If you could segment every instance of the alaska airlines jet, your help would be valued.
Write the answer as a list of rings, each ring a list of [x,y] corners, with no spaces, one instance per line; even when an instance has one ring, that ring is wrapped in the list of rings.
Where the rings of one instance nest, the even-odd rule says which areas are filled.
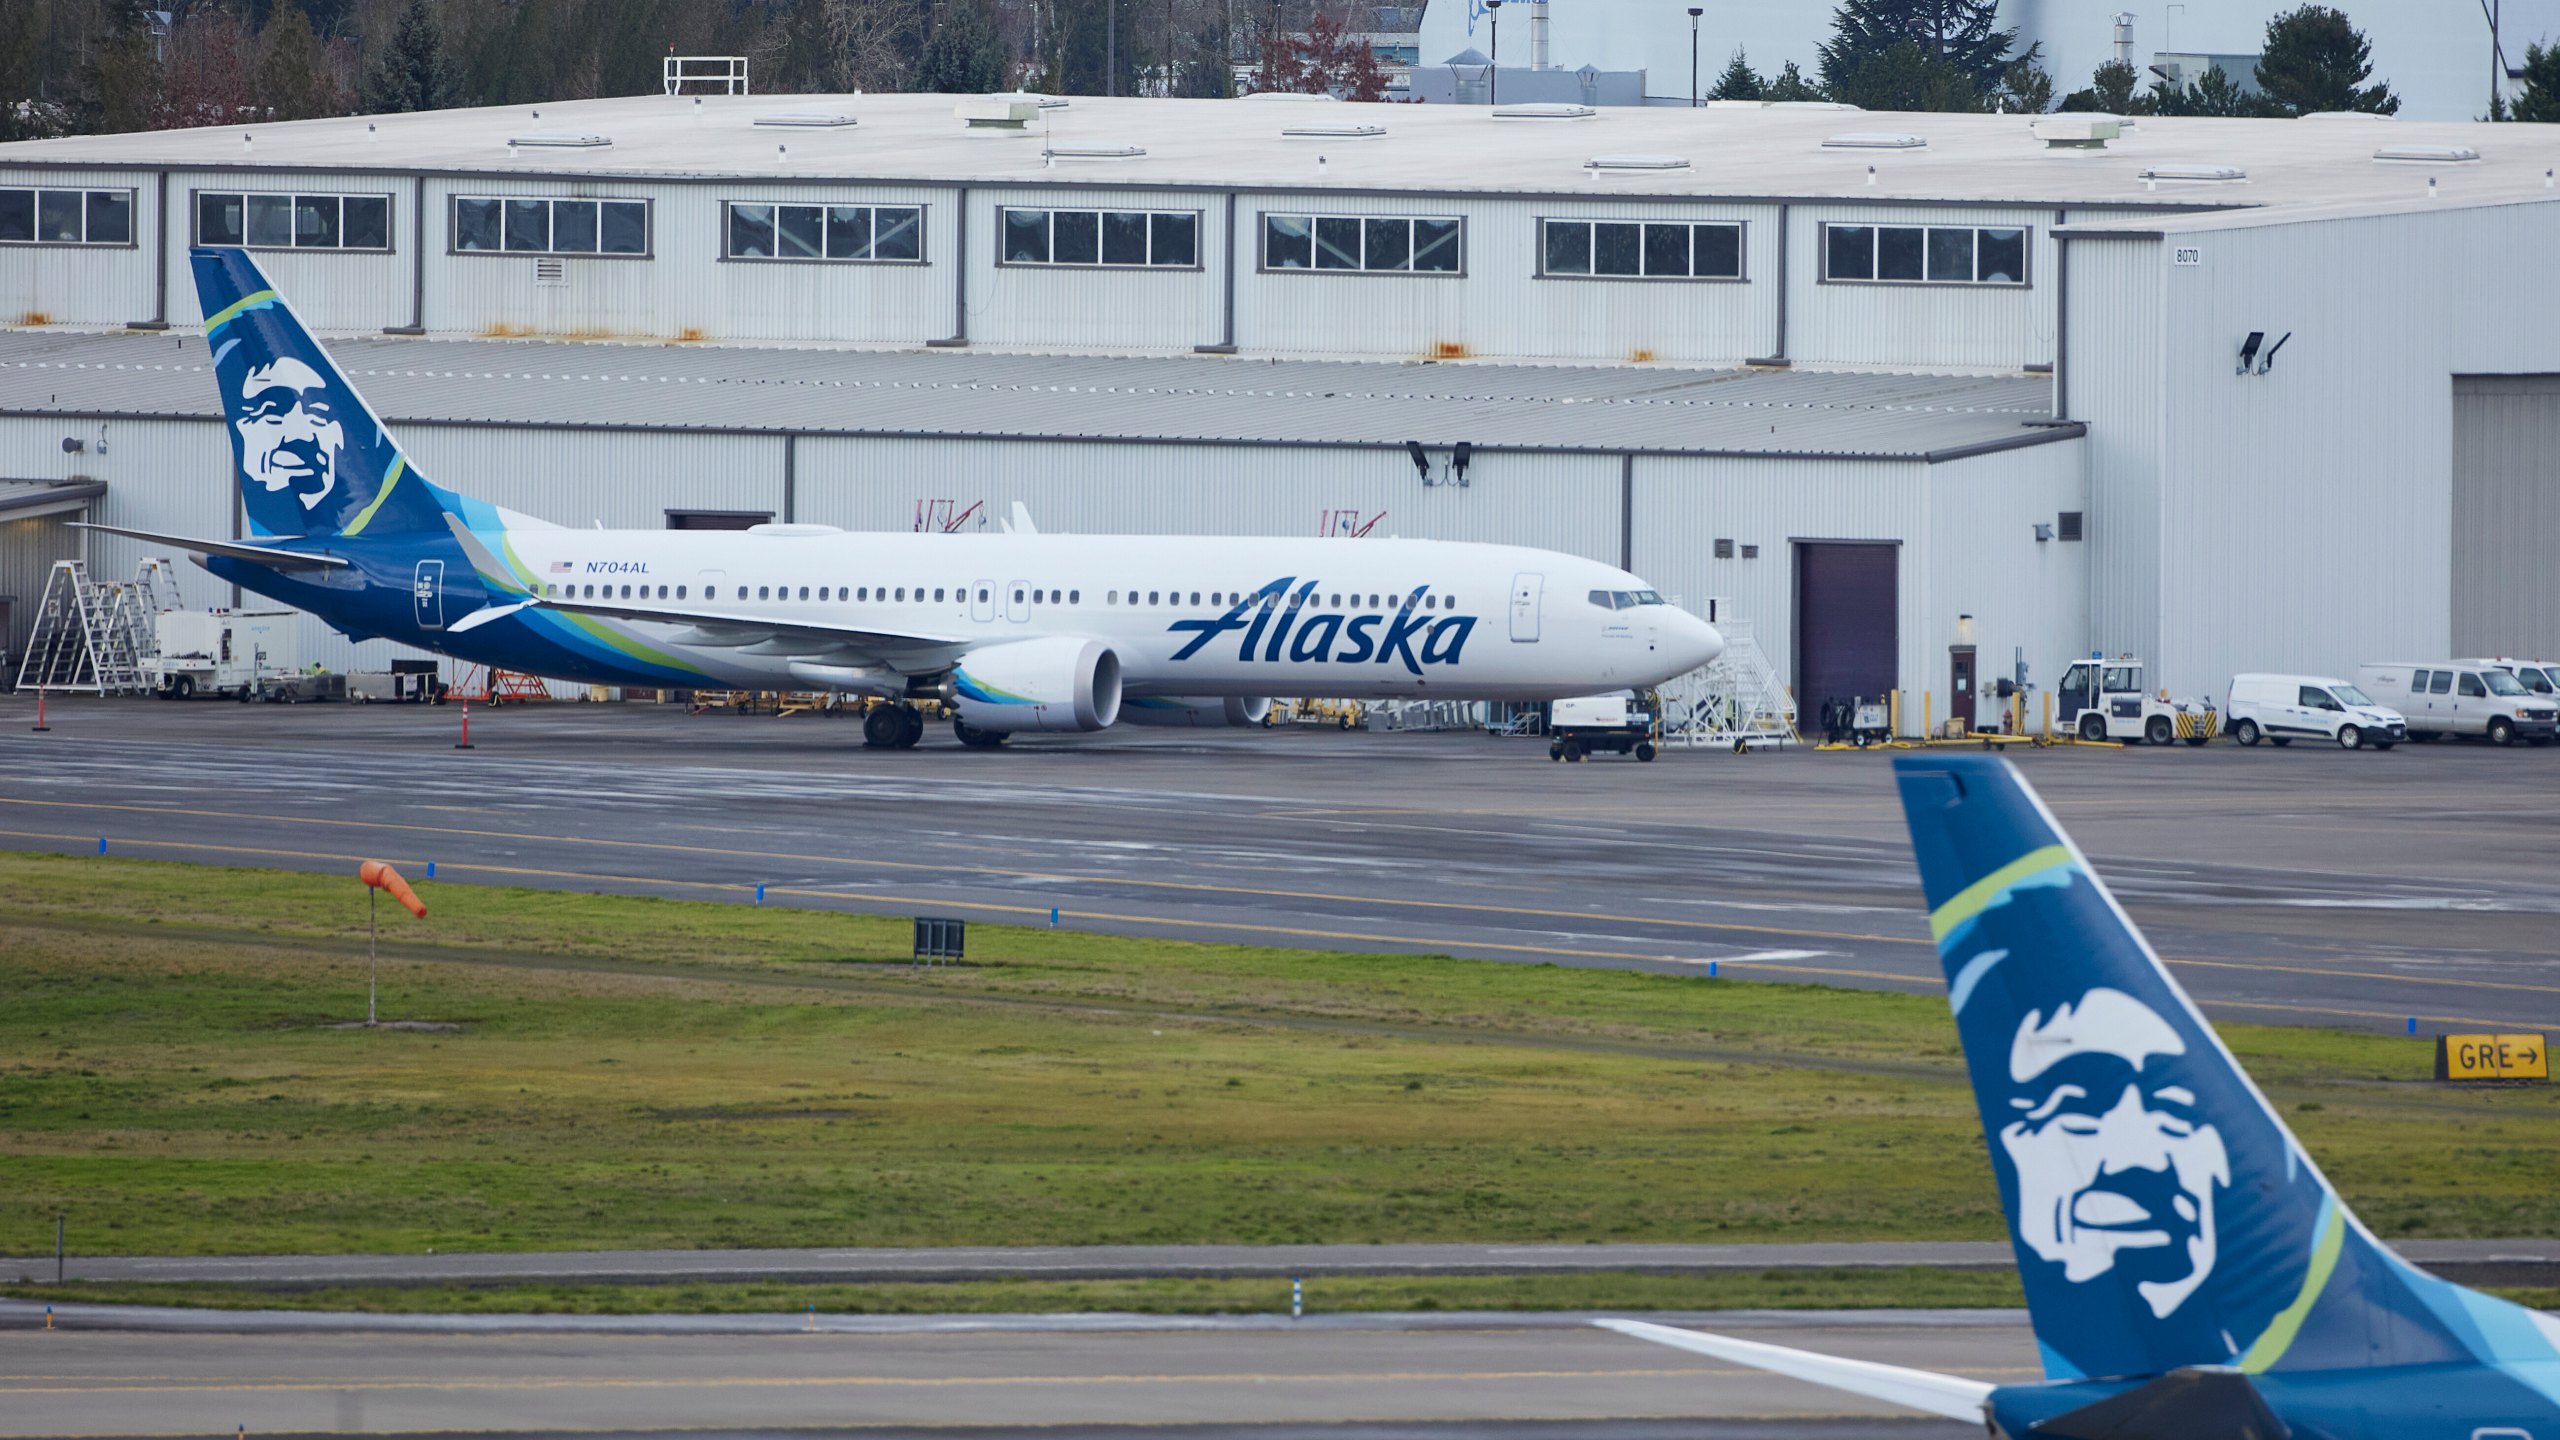
[[[2004,1386],[1627,1320],[1598,1322],[1623,1333],[1979,1425],[1995,1436],[2104,1440],[2550,1440],[2560,1437],[2560,1320],[2416,1271],[2361,1226],[2162,965],[2081,854],[2008,761],[1985,756],[1897,758],[1897,778],[2047,1380]]]
[[[198,247],[191,257],[250,532],[244,540],[207,540],[106,526],[93,527],[186,550],[220,578],[313,613],[353,638],[382,637],[499,668],[576,682],[650,687],[825,690],[889,699],[866,717],[866,744],[911,747],[923,732],[919,698],[950,705],[960,741],[983,747],[1021,730],[1092,731],[1114,724],[1229,725],[1258,723],[1272,696],[1534,701],[1658,683],[1714,660],[1723,638],[1627,571],[1554,552],[1496,545],[1397,540],[850,533],[818,524],[761,525],[744,532],[578,531],[517,514],[430,483],[244,251]]]

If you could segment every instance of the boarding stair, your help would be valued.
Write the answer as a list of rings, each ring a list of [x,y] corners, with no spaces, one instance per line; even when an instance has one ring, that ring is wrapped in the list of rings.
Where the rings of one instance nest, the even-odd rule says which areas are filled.
[[[1715,622],[1727,645],[1722,654],[1708,665],[1662,685],[1665,743],[1693,747],[1711,746],[1738,750],[1803,741],[1797,728],[1795,702],[1757,641],[1752,621],[1721,617]]]
[[[156,624],[138,585],[101,584],[90,579],[84,562],[56,561],[48,577],[19,675],[19,689],[86,691],[103,695],[145,693],[148,688],[141,662]]]

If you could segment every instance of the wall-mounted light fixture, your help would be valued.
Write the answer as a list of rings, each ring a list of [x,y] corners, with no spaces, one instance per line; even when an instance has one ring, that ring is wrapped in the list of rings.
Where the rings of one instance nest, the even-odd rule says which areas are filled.
[[[1404,442],[1406,450],[1423,483],[1427,485],[1431,483],[1431,467],[1428,454],[1419,441],[1409,440]]]
[[[2240,349],[2236,373],[2242,375],[2250,374],[2265,337],[2263,331],[2253,331],[2248,333]]]
[[[1459,487],[1469,486],[1468,472],[1474,450],[1470,441],[1459,441],[1451,448],[1450,479]]]

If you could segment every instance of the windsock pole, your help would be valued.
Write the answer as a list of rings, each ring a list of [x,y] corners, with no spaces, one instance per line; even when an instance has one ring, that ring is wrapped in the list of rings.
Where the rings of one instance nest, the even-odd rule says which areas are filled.
[[[376,920],[378,892],[387,891],[415,917],[425,918],[426,907],[406,881],[392,866],[378,860],[366,860],[359,866],[359,878],[368,890],[368,1028],[378,1025],[378,936]]]

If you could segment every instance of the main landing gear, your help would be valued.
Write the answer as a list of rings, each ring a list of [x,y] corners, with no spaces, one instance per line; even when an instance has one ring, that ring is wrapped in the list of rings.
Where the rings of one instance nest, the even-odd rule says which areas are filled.
[[[955,736],[964,747],[975,749],[990,750],[1000,748],[1008,738],[1006,732],[978,729],[955,717],[953,722]]]
[[[897,704],[875,706],[866,713],[863,721],[864,743],[867,748],[913,748],[922,738],[925,722],[920,712],[912,705]]]

